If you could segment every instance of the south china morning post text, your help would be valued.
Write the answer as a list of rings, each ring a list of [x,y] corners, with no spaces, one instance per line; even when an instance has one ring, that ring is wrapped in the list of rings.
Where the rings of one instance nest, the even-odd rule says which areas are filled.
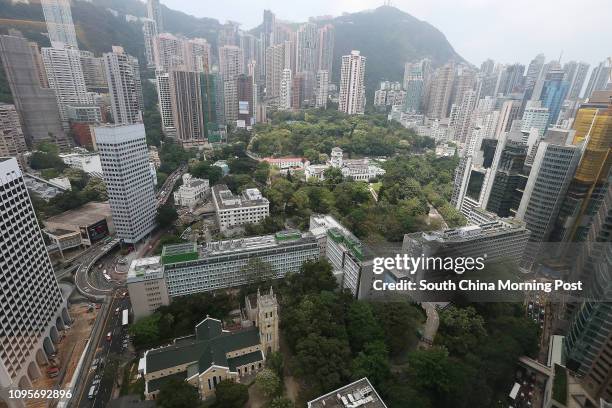
[[[442,257],[421,255],[417,257],[413,257],[406,254],[397,254],[391,257],[378,257],[373,259],[373,272],[372,289],[377,292],[390,291],[423,292],[507,292],[543,292],[548,294],[556,291],[573,292],[584,290],[582,281],[569,282],[561,279],[545,280],[504,278],[493,273],[486,277],[486,255],[479,257]],[[403,276],[403,279],[389,279],[389,276]],[[429,273],[432,279],[427,279]]]

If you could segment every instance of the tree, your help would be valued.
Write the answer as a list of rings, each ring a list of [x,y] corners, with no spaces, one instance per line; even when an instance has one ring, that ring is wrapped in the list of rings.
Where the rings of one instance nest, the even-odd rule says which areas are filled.
[[[132,341],[135,347],[139,349],[147,347],[147,346],[156,344],[160,339],[158,325],[160,317],[160,313],[155,313],[151,315],[140,319],[133,324],[129,326],[129,331],[132,337]]]
[[[374,386],[378,388],[390,375],[390,367],[387,348],[383,341],[380,340],[365,344],[364,351],[360,352],[353,361],[352,370],[353,379],[356,380],[367,376]]]
[[[375,316],[380,325],[385,336],[385,342],[392,356],[399,356],[411,347],[417,343],[416,331],[420,323],[421,315],[416,307],[406,302],[375,302],[372,304]]]
[[[280,396],[272,399],[266,406],[266,408],[294,408],[295,406],[291,400],[289,398]]]
[[[257,165],[255,170],[253,174],[253,178],[259,183],[263,185],[267,183],[270,171],[270,166],[267,162],[263,161],[258,164]]]
[[[158,224],[162,228],[167,228],[171,226],[178,218],[178,214],[175,208],[170,204],[166,203],[166,204],[158,208],[156,219]]]
[[[325,168],[324,173],[325,183],[328,185],[333,186],[342,183],[343,179],[343,175],[341,169],[334,167],[330,167],[326,169]]]
[[[191,408],[198,407],[201,402],[197,388],[191,385],[184,380],[173,378],[165,382],[162,386],[156,400],[159,407],[164,408]]]
[[[281,389],[281,382],[279,376],[271,369],[266,368],[261,371],[257,374],[255,382],[259,390],[261,390],[266,397],[271,397],[277,394]]]
[[[220,408],[243,408],[244,404],[248,401],[248,386],[229,380],[223,380],[217,384],[215,393],[216,395],[216,402],[214,406]]]
[[[349,308],[347,323],[347,330],[352,351],[355,355],[364,350],[365,343],[370,343],[384,339],[384,334],[375,316],[369,303],[363,302],[352,302]]]
[[[222,170],[220,167],[211,165],[208,161],[201,161],[194,165],[190,169],[190,173],[195,177],[199,178],[208,179],[211,186],[217,184],[222,177]]]
[[[445,346],[451,354],[463,355],[476,349],[486,335],[485,324],[483,317],[479,315],[473,307],[460,308],[455,306],[451,306],[439,312],[440,324],[439,332],[436,337],[436,342]]]
[[[283,355],[279,352],[271,352],[267,357],[266,362],[266,366],[275,372],[279,378],[283,378],[284,370],[284,366]]]

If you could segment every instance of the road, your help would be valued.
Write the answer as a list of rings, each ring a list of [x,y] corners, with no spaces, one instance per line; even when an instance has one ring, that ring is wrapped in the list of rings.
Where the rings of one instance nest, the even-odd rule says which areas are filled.
[[[127,290],[119,288],[114,292],[100,332],[101,334],[95,344],[93,356],[94,361],[98,358],[98,364],[94,367],[88,367],[84,373],[82,386],[73,406],[91,408],[104,408],[112,397],[113,382],[121,378],[121,370],[114,373],[108,364],[117,359],[121,359],[121,362],[133,356],[129,350],[123,346],[128,330],[122,326],[122,311],[130,308],[129,296],[122,296]],[[94,394],[90,396],[90,389],[99,379],[100,383],[95,386]],[[111,374],[104,375],[105,370],[109,370]],[[110,341],[107,339],[110,332]]]
[[[79,259],[80,265],[77,270],[75,276],[75,283],[78,291],[84,296],[95,301],[102,301],[104,297],[112,293],[112,283],[105,281],[102,277],[103,269],[97,272],[101,273],[93,273],[96,269],[97,261],[119,244],[119,239],[113,239],[108,242],[102,242],[94,245],[83,253]]]
[[[160,189],[157,194],[157,207],[159,208],[165,204],[172,193],[173,188],[176,183],[182,176],[187,170],[187,165],[182,165],[176,170],[170,174]]]
[[[418,346],[420,348],[430,348],[433,343],[439,327],[439,317],[438,312],[436,308],[436,303],[430,302],[422,302],[421,306],[426,313],[427,320],[426,321],[423,328],[423,334]]]

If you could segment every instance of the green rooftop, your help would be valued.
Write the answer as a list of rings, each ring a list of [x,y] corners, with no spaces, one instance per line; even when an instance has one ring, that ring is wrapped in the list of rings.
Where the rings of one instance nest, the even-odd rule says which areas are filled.
[[[164,265],[168,264],[185,262],[195,260],[199,257],[197,248],[197,244],[193,243],[183,243],[177,244],[167,245],[163,247],[162,254],[161,258]]]
[[[282,241],[286,241],[300,239],[301,237],[301,233],[296,231],[280,231],[282,232],[277,232],[275,235],[275,239],[280,242]]]

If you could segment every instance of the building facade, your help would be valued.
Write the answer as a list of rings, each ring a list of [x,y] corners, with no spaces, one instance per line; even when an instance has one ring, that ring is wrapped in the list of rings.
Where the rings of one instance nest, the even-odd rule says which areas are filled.
[[[113,217],[113,221],[117,232],[117,237],[127,243],[135,243],[141,240],[151,232],[155,226],[156,208],[156,201],[152,177],[151,177],[144,124],[134,124],[132,125],[118,125],[98,126],[94,128],[95,143],[100,155],[101,163]]]
[[[3,283],[0,290],[3,308],[0,330],[1,347],[0,348],[0,400],[10,408],[25,407],[23,400],[9,399],[9,390],[30,390],[34,380],[44,375],[41,368],[49,364],[48,358],[56,349],[55,345],[60,341],[60,333],[71,320],[66,307],[66,301],[61,293],[29,195],[17,162],[14,158],[0,158],[0,225],[3,233],[0,237],[0,275]]]
[[[241,196],[234,195],[226,185],[217,185],[212,188],[212,197],[215,207],[218,224],[221,232],[227,231],[228,229],[245,225],[257,223],[269,216],[269,201],[264,197],[258,189],[254,188],[246,189]]]
[[[359,51],[353,50],[350,55],[346,55],[342,57],[341,75],[339,97],[339,111],[349,114],[363,114],[366,102],[365,97],[365,79],[366,57],[360,55]]]
[[[111,101],[112,115],[115,124],[134,124],[142,121],[142,112],[144,109],[144,105],[140,75],[139,64],[137,59],[125,53],[122,47],[114,46],[112,48],[113,53],[104,53],[104,63]]]

